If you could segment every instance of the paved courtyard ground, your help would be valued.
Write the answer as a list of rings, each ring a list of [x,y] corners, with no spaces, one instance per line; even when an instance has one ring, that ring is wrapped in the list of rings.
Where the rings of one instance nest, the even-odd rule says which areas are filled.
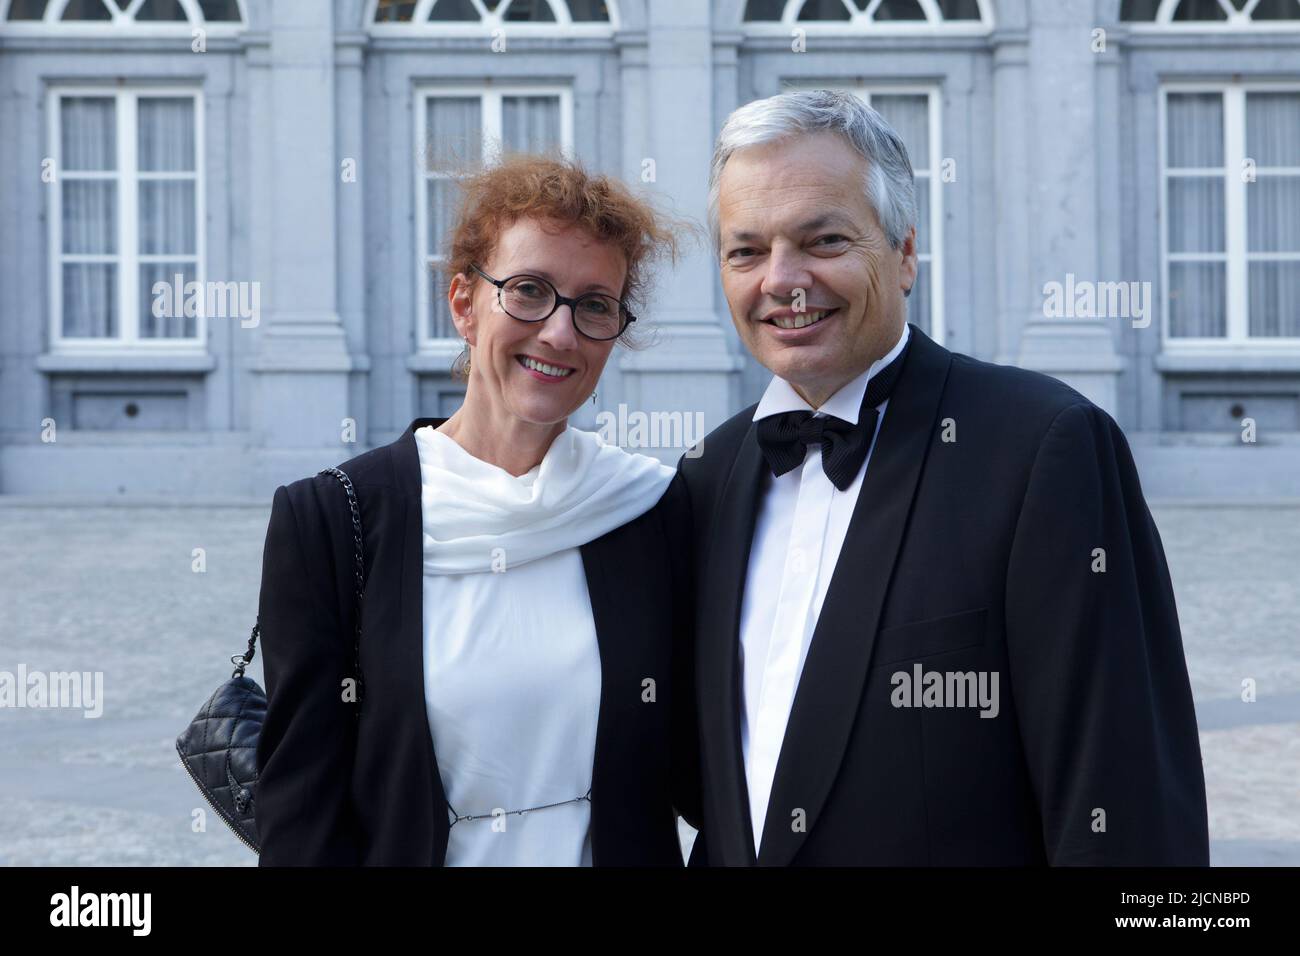
[[[257,859],[210,813],[206,832],[191,832],[192,812],[204,804],[176,757],[175,738],[219,682],[230,675],[229,656],[242,650],[255,615],[262,547],[269,506],[50,505],[0,497],[0,622],[0,670],[104,672],[104,716],[86,720],[78,710],[0,709],[0,863],[12,865],[254,865]],[[1153,505],[1171,566],[1200,727],[1208,794],[1214,865],[1300,865],[1300,506],[1231,506]],[[192,571],[193,549],[205,549],[206,572]],[[1255,681],[1257,701],[1241,701],[1242,681]],[[261,683],[259,665],[249,671]]]

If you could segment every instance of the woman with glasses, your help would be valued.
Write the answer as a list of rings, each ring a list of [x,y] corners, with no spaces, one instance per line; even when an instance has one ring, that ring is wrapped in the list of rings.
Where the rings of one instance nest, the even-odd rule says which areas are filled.
[[[567,424],[570,415],[592,397],[614,346],[628,337],[649,264],[676,251],[674,231],[620,183],[561,160],[518,156],[461,181],[462,205],[449,242],[447,307],[466,348],[454,370],[467,381],[463,404],[450,418],[417,418],[398,440],[343,463],[360,503],[365,575],[359,644],[360,704],[353,696],[353,529],[341,484],[327,474],[277,488],[264,554],[260,615],[268,709],[258,747],[259,779],[255,798],[262,864],[539,865],[682,865],[675,814],[697,823],[695,732],[690,706],[688,652],[673,647],[685,634],[689,582],[670,540],[681,523],[658,504],[675,472],[652,458],[623,451]]]

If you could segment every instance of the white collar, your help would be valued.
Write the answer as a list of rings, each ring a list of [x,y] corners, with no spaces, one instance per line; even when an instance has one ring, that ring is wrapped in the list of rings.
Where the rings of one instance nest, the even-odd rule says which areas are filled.
[[[900,339],[886,355],[872,363],[867,370],[841,387],[817,409],[813,409],[794,389],[788,382],[776,376],[771,380],[753,415],[753,421],[785,412],[803,410],[832,416],[856,425],[861,406],[869,380],[901,353],[910,336],[908,324],[904,323]]]

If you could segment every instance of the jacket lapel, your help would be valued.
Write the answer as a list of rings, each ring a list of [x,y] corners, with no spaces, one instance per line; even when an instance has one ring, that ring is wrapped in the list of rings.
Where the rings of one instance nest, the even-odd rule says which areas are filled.
[[[934,439],[935,418],[952,355],[913,326],[905,366],[888,405],[814,633],[794,699],[777,766],[757,863],[778,866],[789,864],[818,819],[841,763],[847,742],[858,716],[859,704],[887,591],[925,459]],[[792,810],[803,809],[806,826],[797,833],[792,825]]]
[[[595,841],[596,834],[615,836],[621,832],[616,818],[619,808],[597,797],[605,773],[608,730],[615,721],[611,696],[615,687],[611,675],[617,649],[617,637],[626,630],[618,618],[618,609],[610,603],[610,596],[618,592],[606,576],[606,570],[617,558],[602,537],[582,545],[579,549],[589,595],[601,672],[597,722],[591,778],[591,801],[590,806],[593,865],[601,865],[605,858],[618,858],[620,846]],[[612,815],[610,822],[606,824],[606,817]]]
[[[449,829],[446,813],[446,800],[434,751],[432,734],[426,715],[423,646],[424,637],[423,598],[423,531],[421,493],[422,480],[414,431],[421,426],[441,424],[445,419],[420,418],[415,420],[392,446],[394,481],[404,506],[402,518],[402,549],[400,603],[401,611],[399,640],[403,665],[409,673],[419,674],[419,680],[404,682],[402,686],[418,689],[419,699],[407,701],[406,708],[409,713],[421,715],[419,722],[423,728],[429,791],[432,795],[431,812],[435,814],[432,830],[431,865],[441,865],[445,857]]]
[[[715,509],[716,519],[710,531],[711,538],[697,591],[716,599],[699,601],[697,667],[698,686],[721,690],[701,695],[698,703],[701,726],[712,730],[700,736],[704,765],[712,771],[705,783],[707,800],[717,811],[705,816],[711,826],[708,837],[710,848],[725,865],[754,865],[755,851],[740,736],[739,717],[742,704],[738,658],[742,600],[765,465],[756,437],[756,426],[751,422]]]

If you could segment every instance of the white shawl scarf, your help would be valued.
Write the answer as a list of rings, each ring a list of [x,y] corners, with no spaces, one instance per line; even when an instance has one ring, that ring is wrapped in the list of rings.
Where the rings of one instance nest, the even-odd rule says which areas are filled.
[[[503,570],[585,544],[645,513],[656,504],[674,475],[673,469],[648,456],[628,452],[604,442],[599,435],[567,426],[554,440],[540,464],[519,477],[473,456],[448,436],[428,425],[415,430],[422,480],[423,561],[425,574],[451,574]]]

